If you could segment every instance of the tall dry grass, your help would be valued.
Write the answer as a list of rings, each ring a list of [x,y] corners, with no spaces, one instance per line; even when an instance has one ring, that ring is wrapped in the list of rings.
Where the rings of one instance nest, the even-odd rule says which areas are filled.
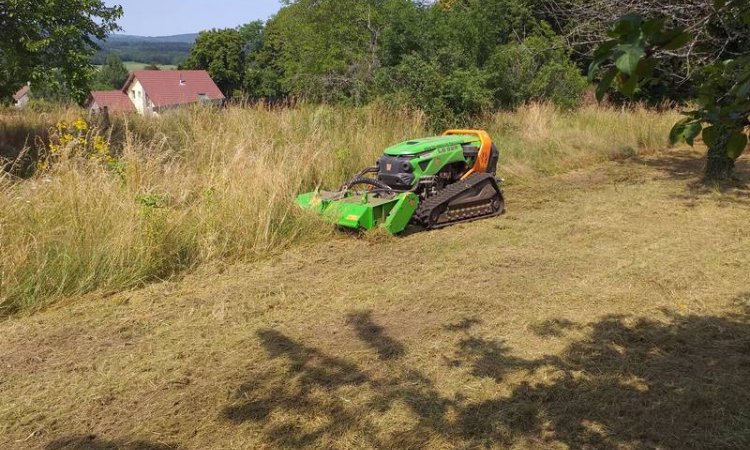
[[[590,105],[571,113],[560,113],[554,106],[547,104],[531,104],[512,112],[500,112],[488,117],[486,127],[501,139],[500,145],[503,156],[503,173],[509,183],[527,183],[542,175],[558,174],[607,160],[614,160],[646,155],[667,147],[669,130],[681,118],[677,111],[658,112],[641,106],[626,108],[602,107]]]
[[[300,212],[293,203],[294,196],[317,185],[336,186],[360,169],[372,164],[384,147],[407,138],[428,134],[422,114],[390,110],[377,106],[354,109],[310,106],[273,110],[261,106],[220,110],[188,109],[152,119],[136,118],[118,119],[113,128],[122,163],[119,173],[99,163],[63,158],[50,172],[38,174],[26,181],[0,180],[0,312],[33,311],[63,297],[99,290],[116,291],[178,273],[205,261],[254,259],[305,240],[323,238],[331,230]],[[663,148],[675,115],[641,109],[621,110],[592,107],[565,114],[548,105],[528,105],[513,113],[497,113],[472,126],[486,126],[494,135],[503,154],[501,173],[513,183],[528,182],[539,176],[561,172],[611,158],[618,158]],[[50,120],[27,113],[29,123],[38,124]],[[80,112],[64,111],[68,119]]]

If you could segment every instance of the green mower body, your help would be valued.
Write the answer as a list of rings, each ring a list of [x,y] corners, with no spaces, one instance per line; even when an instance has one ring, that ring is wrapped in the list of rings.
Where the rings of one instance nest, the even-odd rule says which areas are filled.
[[[444,135],[406,141],[386,149],[375,166],[366,169],[336,192],[316,191],[299,195],[296,204],[320,214],[330,222],[342,227],[353,229],[370,229],[381,226],[394,235],[402,232],[411,223],[435,228],[505,210],[498,182],[494,176],[499,154],[486,133],[473,130],[462,130],[468,133],[448,132]]]

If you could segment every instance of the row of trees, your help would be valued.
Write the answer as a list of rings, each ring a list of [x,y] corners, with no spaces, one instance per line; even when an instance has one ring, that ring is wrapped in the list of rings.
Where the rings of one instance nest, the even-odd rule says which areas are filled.
[[[317,101],[363,104],[378,98],[423,109],[437,122],[453,121],[491,107],[508,108],[533,99],[550,100],[564,107],[575,107],[588,83],[571,57],[571,49],[549,24],[535,14],[535,2],[526,0],[459,0],[425,3],[408,0],[352,0],[343,9],[341,2],[332,0],[291,0],[267,23],[256,22],[234,29],[206,31],[200,34],[184,67],[207,69],[226,93],[267,99],[301,98]]]
[[[178,65],[184,62],[192,47],[192,43],[184,42],[123,42],[118,40],[112,41],[107,40],[98,45],[102,48],[93,56],[93,63],[97,65],[105,65],[107,58],[111,55],[115,55],[125,61],[133,61],[151,64],[166,65]]]
[[[566,108],[576,106],[588,84],[581,75],[587,72],[592,82],[600,75],[596,96],[601,100],[611,86],[615,86],[614,100],[697,102],[698,107],[676,126],[671,139],[691,142],[700,134],[709,146],[708,179],[730,178],[735,159],[746,149],[750,109],[750,14],[747,0],[440,0],[433,2],[405,0],[352,0],[345,9],[335,0],[288,0],[280,12],[266,24],[254,23],[236,29],[207,31],[200,35],[186,66],[210,70],[226,93],[266,99],[300,97],[315,101],[361,104],[376,98],[425,110],[437,125],[458,121],[488,108],[509,108],[531,100],[547,100]]]

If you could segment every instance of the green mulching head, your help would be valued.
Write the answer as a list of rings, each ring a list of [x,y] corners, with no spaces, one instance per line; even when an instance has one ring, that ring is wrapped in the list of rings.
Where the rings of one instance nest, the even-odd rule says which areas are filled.
[[[339,226],[354,229],[372,229],[378,226],[382,226],[392,234],[397,234],[403,231],[410,221],[419,203],[419,198],[414,194],[410,192],[384,196],[350,191],[338,192],[327,192],[315,191],[299,195],[296,200],[297,204],[304,208],[318,212],[327,220]]]

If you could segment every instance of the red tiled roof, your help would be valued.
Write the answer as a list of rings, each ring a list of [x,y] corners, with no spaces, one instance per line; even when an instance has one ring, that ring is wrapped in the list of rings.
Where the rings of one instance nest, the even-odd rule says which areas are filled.
[[[19,101],[20,100],[26,95],[30,92],[30,88],[28,84],[22,87],[15,93],[13,97],[15,101]]]
[[[135,107],[129,98],[124,92],[117,90],[111,91],[92,91],[88,102],[86,103],[90,105],[92,100],[96,103],[99,108],[107,107],[109,112],[134,112],[136,111]]]
[[[224,100],[224,96],[206,71],[198,70],[143,70],[133,72],[126,83],[123,91],[127,90],[133,79],[138,79],[149,98],[156,107],[160,107],[192,103],[199,101],[203,95],[208,100]]]

